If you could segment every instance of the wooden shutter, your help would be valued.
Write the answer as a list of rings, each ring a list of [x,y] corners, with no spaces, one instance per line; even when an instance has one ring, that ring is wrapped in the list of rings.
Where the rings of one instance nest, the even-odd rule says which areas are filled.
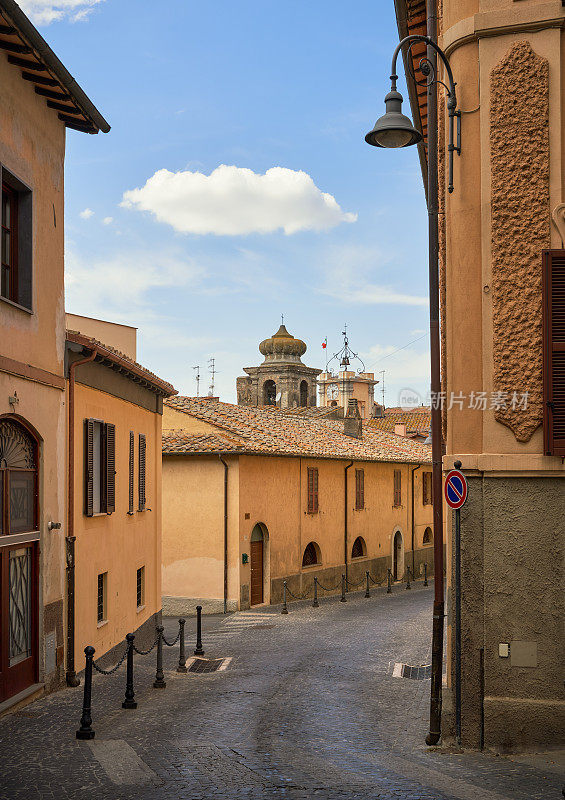
[[[401,470],[394,470],[394,506],[401,506]]]
[[[423,489],[423,497],[422,499],[423,505],[431,504],[432,501],[431,496],[431,479],[432,475],[428,472],[423,472],[423,481],[422,485]]]
[[[146,438],[144,434],[139,434],[139,464],[138,487],[139,498],[138,511],[144,511],[146,506]]]
[[[308,468],[308,512],[315,513],[318,511],[318,470],[315,468]]]
[[[543,252],[543,370],[544,396],[544,439],[546,455],[565,456],[565,250],[549,250]]]
[[[115,478],[116,472],[115,463],[115,425],[107,422],[104,427],[105,435],[105,457],[104,461],[105,465],[105,503],[104,510],[109,514],[115,512]]]
[[[134,443],[135,439],[133,431],[130,431],[129,438],[129,509],[128,514],[134,514]]]
[[[94,467],[93,462],[94,419],[84,419],[85,441],[84,451],[85,453],[84,478],[84,514],[87,516],[93,516],[93,471]]]
[[[359,510],[364,508],[364,469],[356,469],[355,473],[356,483],[356,509]]]

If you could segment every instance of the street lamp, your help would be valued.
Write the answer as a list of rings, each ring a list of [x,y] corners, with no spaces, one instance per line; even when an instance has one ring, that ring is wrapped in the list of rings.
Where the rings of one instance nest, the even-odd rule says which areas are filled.
[[[452,71],[446,55],[436,43],[436,23],[433,13],[428,13],[428,35],[409,35],[401,40],[393,54],[391,74],[391,90],[385,97],[386,113],[378,119],[374,127],[364,138],[367,143],[376,147],[391,148],[405,147],[422,141],[423,135],[402,112],[402,96],[398,91],[396,66],[398,55],[404,47],[409,57],[414,44],[423,43],[427,45],[426,57],[420,60],[418,68],[424,80],[413,79],[420,85],[426,85],[428,92],[428,139],[427,143],[428,187],[427,198],[429,226],[429,276],[430,322],[431,387],[432,398],[431,423],[433,478],[434,574],[434,593],[430,714],[430,729],[425,741],[430,745],[437,744],[441,734],[442,673],[444,616],[443,501],[442,468],[443,446],[441,405],[439,401],[441,396],[438,247],[438,160],[437,145],[438,131],[436,85],[441,84],[447,91],[447,105],[449,121],[449,137],[448,148],[449,170],[448,191],[453,192],[453,153],[461,154],[460,120]],[[444,64],[449,86],[437,77],[437,54]],[[457,124],[456,142],[454,138],[455,120]]]

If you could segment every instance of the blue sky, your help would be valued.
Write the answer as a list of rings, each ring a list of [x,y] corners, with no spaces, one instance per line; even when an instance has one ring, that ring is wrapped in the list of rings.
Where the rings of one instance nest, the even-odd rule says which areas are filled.
[[[235,401],[235,379],[243,367],[261,363],[257,344],[277,330],[282,312],[289,331],[309,344],[303,360],[311,366],[325,366],[321,343],[327,335],[329,351],[339,350],[342,325],[347,322],[352,346],[375,372],[386,369],[387,404],[396,405],[401,387],[428,393],[427,217],[416,149],[381,151],[366,145],[363,136],[383,112],[392,52],[397,40],[392,0],[382,2],[222,0],[212,3],[172,0],[157,5],[141,0],[28,0],[22,3],[52,47],[113,127],[108,135],[90,136],[68,132],[66,170],[67,310],[135,325],[139,328],[139,359],[186,394],[195,394],[193,365],[200,364],[206,386],[206,361],[213,355],[218,371],[216,390],[224,400]]]

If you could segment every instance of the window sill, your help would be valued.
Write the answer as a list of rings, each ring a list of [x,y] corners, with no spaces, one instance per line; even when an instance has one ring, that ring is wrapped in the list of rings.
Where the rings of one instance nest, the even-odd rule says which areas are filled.
[[[310,571],[317,568],[322,568],[324,564],[320,563],[313,564],[304,566],[303,564],[302,569],[302,570],[309,571]]]
[[[0,301],[1,301],[14,308],[22,311],[31,316],[34,314],[33,310],[11,300],[1,295],[0,296]]]
[[[108,624],[108,620],[106,619],[97,623],[97,628],[99,628],[99,629],[107,625]]]
[[[364,555],[356,557],[351,557],[351,562],[355,562],[365,560],[368,558],[368,555]]]

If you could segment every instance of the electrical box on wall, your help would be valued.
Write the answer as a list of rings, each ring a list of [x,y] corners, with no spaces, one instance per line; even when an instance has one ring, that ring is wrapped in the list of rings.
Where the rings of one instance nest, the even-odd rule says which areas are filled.
[[[248,562],[248,555],[247,553],[243,553],[242,556],[242,564],[247,564]]]

